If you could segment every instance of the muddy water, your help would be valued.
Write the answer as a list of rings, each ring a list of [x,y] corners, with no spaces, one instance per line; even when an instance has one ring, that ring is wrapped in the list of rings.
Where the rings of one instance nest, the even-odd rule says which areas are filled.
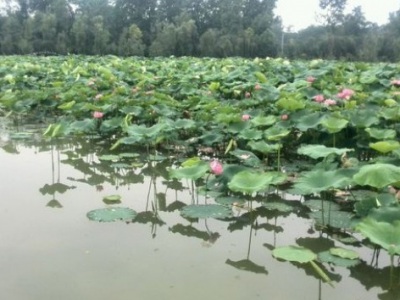
[[[313,222],[292,213],[269,220],[260,216],[254,229],[245,222],[243,226],[229,227],[229,222],[208,219],[193,223],[181,217],[177,210],[167,211],[166,207],[175,202],[191,203],[190,184],[183,181],[183,191],[167,189],[163,178],[157,176],[154,183],[148,175],[136,183],[126,184],[110,179],[112,174],[96,171],[106,179],[96,182],[89,180],[94,176],[83,173],[88,163],[96,164],[97,160],[94,155],[85,155],[79,167],[79,155],[73,156],[77,163],[71,164],[71,155],[76,149],[57,150],[53,147],[26,146],[21,141],[0,151],[0,299],[15,300],[79,300],[171,299],[214,300],[272,299],[277,300],[293,299],[356,300],[393,299],[379,294],[387,293],[382,287],[386,281],[388,261],[386,254],[382,252],[375,267],[369,266],[374,252],[367,248],[355,248],[362,256],[364,266],[354,271],[339,267],[327,268],[336,279],[334,288],[320,281],[312,271],[290,263],[278,261],[271,256],[271,246],[295,245],[297,238],[318,238],[320,233],[310,231]],[[145,218],[140,222],[128,223],[122,222],[100,223],[91,221],[86,217],[87,211],[108,206],[102,200],[105,195],[119,194],[123,200],[118,206],[130,207],[139,212],[153,212],[156,208],[160,221],[153,222]],[[246,212],[234,211],[245,216]],[[58,186],[59,191],[50,188]]]

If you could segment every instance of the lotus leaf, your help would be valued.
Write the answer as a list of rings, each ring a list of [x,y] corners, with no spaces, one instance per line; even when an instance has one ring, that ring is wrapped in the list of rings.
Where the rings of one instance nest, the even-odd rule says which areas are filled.
[[[398,141],[392,140],[385,140],[387,141],[382,141],[374,143],[370,143],[369,146],[371,148],[385,154],[394,150],[396,150],[400,148],[400,144]]]
[[[279,172],[258,172],[250,170],[245,170],[234,175],[232,179],[228,184],[229,189],[235,192],[239,192],[247,194],[250,194],[264,190],[270,185],[283,183],[287,178],[286,174]]]
[[[249,121],[257,127],[262,126],[268,126],[272,125],[277,122],[275,121],[277,120],[276,116],[270,115],[268,116],[257,116]]]
[[[255,142],[256,141],[250,141],[249,143],[248,141],[248,146],[253,150],[260,152],[264,154],[277,152],[282,146],[283,145],[277,144],[269,144],[263,141],[259,141]]]
[[[180,168],[178,169],[170,169],[169,172],[171,178],[182,179],[186,178],[187,179],[197,180],[205,175],[209,169],[209,165],[205,162],[201,162],[193,166]]]
[[[387,140],[391,140],[395,138],[396,136],[396,131],[392,129],[386,129],[372,128],[368,128],[364,130],[369,134],[369,136],[376,139]]]
[[[348,152],[353,151],[355,150],[351,149],[343,148],[342,149],[330,147],[327,147],[323,145],[302,145],[297,151],[298,154],[305,155],[310,157],[314,159],[325,157],[326,157],[331,154],[342,155]]]
[[[276,210],[280,212],[292,212],[296,210],[296,208],[292,206],[282,202],[264,202],[263,201],[262,206],[270,210]]]
[[[334,255],[328,251],[325,251],[318,253],[318,260],[322,262],[328,263],[332,263],[338,266],[345,267],[347,268],[355,266],[361,262],[359,259],[350,259],[344,258]]]
[[[332,255],[347,259],[351,259],[352,260],[357,259],[359,258],[359,254],[356,252],[355,251],[339,247],[334,247],[336,248],[331,248],[329,251]]]
[[[380,222],[375,220],[371,218],[366,218],[359,223],[355,228],[362,233],[366,237],[376,244],[387,250],[390,255],[400,254],[400,221],[396,221],[392,224],[384,222]]]
[[[205,205],[188,205],[182,208],[181,213],[182,217],[193,218],[200,218],[202,219],[207,218],[211,218],[222,219],[230,217],[232,214],[232,210],[224,206],[216,204],[207,204]]]
[[[129,208],[123,207],[116,207],[112,208],[105,208],[93,210],[87,213],[87,216],[89,220],[101,222],[111,222],[119,220],[124,221],[132,221],[137,215],[137,213],[133,210]]]
[[[322,210],[324,211],[317,211],[309,213],[309,216],[315,220],[317,225],[322,226],[329,226],[334,228],[343,229],[352,229],[354,226],[353,219],[354,215],[351,213],[343,211],[339,211],[331,210],[333,211],[326,210]]]
[[[359,172],[356,173],[353,177],[354,182],[359,185],[367,185],[378,188],[382,188],[394,183],[400,181],[400,168],[390,164],[376,163],[370,165],[366,165],[360,168]]]
[[[330,133],[336,133],[340,131],[347,126],[348,122],[349,121],[342,118],[341,118],[330,116],[325,118],[321,121],[321,125]]]
[[[116,204],[121,203],[121,196],[119,195],[109,195],[104,197],[103,198],[103,202],[105,202],[107,204]]]
[[[264,135],[267,140],[274,141],[279,141],[281,140],[288,135],[291,131],[288,129],[281,127],[274,126],[266,130],[265,129]]]
[[[321,122],[323,118],[322,114],[318,112],[313,112],[305,111],[305,114],[298,117],[294,116],[292,118],[295,122],[295,127],[302,131],[306,131],[309,129],[317,128],[317,127]]]
[[[293,262],[303,263],[307,263],[316,259],[317,255],[310,250],[306,248],[298,246],[283,246],[285,247],[281,247],[275,248],[272,252],[272,254],[275,258]]]
[[[351,183],[351,179],[341,174],[336,170],[330,171],[326,171],[319,168],[312,171],[302,173],[297,180],[294,185],[294,189],[300,191],[303,195],[317,193],[324,191],[335,188],[343,188]]]

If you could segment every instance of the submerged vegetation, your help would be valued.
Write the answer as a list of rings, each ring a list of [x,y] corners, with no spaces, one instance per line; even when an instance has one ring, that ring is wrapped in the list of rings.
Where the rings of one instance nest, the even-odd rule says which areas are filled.
[[[211,217],[236,222],[231,208],[247,206],[248,214],[262,217],[269,211],[289,212],[301,209],[314,221],[316,230],[341,237],[341,242],[351,246],[368,242],[387,251],[392,261],[392,288],[398,288],[399,283],[394,280],[394,256],[400,254],[399,234],[400,144],[397,140],[400,116],[400,67],[394,64],[344,63],[333,61],[290,61],[279,59],[242,59],[180,58],[158,59],[72,56],[60,57],[3,57],[0,72],[0,113],[17,124],[41,122],[46,125],[45,138],[54,141],[71,135],[89,139],[93,147],[100,147],[99,160],[120,169],[131,169],[138,165],[137,158],[144,152],[148,168],[155,169],[157,164],[166,162],[162,176],[171,186],[183,179],[190,180],[194,198],[190,205],[181,204],[180,211],[183,218],[194,219]],[[351,268],[359,262],[357,252],[334,245],[321,251],[310,249],[301,244],[274,248],[273,257],[299,263],[310,263],[320,277],[331,284],[331,280],[322,267],[324,263],[333,263]],[[93,210],[87,216],[94,221],[133,220],[141,215],[128,208]],[[301,202],[283,199],[271,200],[271,196],[282,192],[298,195]],[[118,194],[103,199],[105,203],[112,205],[120,203]],[[138,175],[127,173],[124,178]]]

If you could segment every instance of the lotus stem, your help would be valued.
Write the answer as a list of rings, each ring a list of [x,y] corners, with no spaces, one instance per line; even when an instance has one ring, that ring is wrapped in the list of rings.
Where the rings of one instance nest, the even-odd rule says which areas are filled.
[[[314,269],[321,277],[324,281],[325,282],[329,284],[330,286],[334,287],[334,286],[331,280],[328,276],[315,262],[311,260],[310,263],[311,265]]]

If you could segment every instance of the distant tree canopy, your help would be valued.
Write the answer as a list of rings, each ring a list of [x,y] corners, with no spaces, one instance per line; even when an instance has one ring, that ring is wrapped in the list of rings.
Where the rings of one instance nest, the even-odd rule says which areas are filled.
[[[344,14],[347,0],[320,0],[320,7],[325,11],[321,16],[321,25],[311,26],[299,32],[285,32],[280,18],[273,14],[277,0],[89,0],[6,0],[6,5],[0,17],[0,54],[28,54],[35,53],[103,55],[110,54],[125,56],[201,56],[222,57],[233,56],[252,57],[281,56],[304,59],[317,58],[360,60],[373,61],[381,60],[396,61],[400,59],[400,10],[391,15],[389,23],[383,26],[378,26],[366,20],[360,7],[355,8],[350,14]]]

